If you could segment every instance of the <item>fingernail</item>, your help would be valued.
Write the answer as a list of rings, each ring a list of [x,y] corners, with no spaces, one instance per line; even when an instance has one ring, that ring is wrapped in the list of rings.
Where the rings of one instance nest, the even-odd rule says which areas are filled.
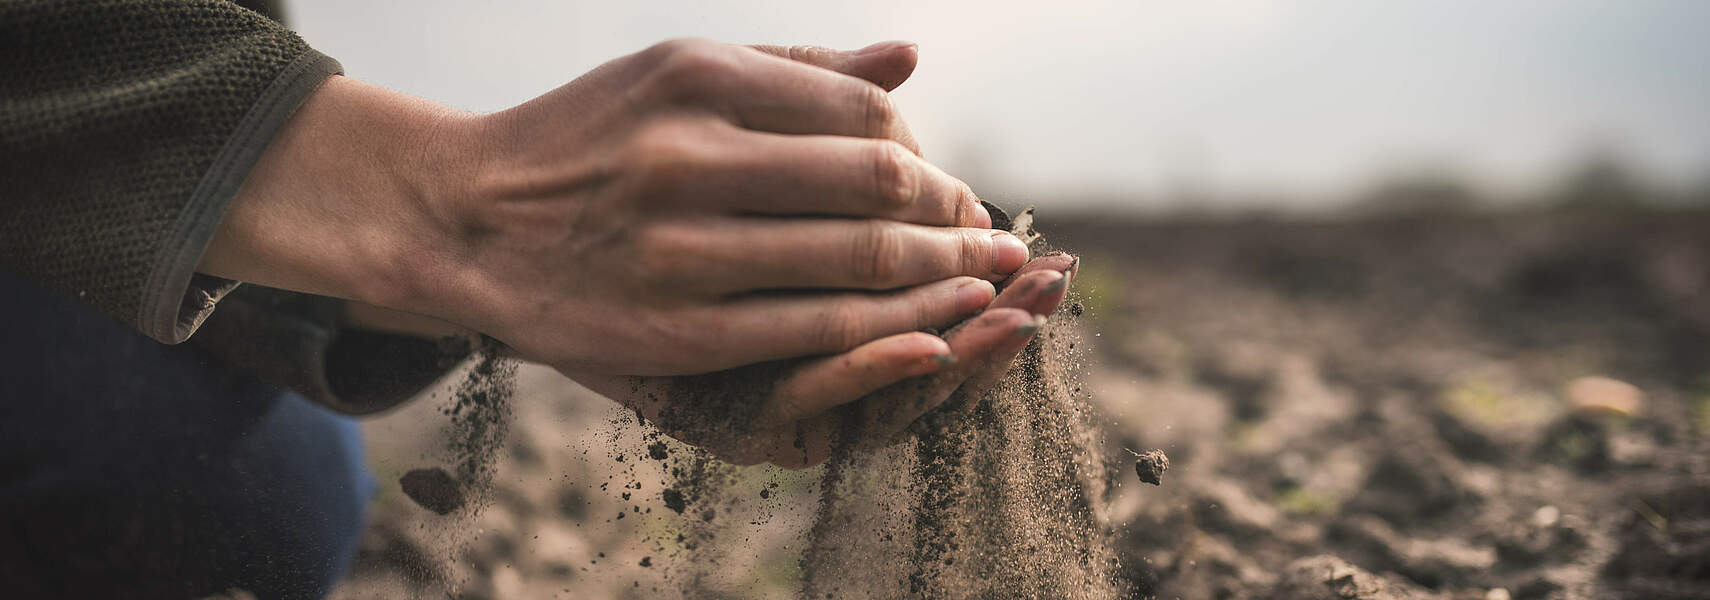
[[[853,52],[856,55],[861,55],[884,52],[900,48],[917,45],[915,43],[906,41],[895,40],[879,42],[869,45]]]
[[[903,373],[906,377],[915,377],[935,373],[955,364],[958,359],[951,353],[939,353],[927,356],[910,363]]]
[[[973,226],[979,228],[991,228],[993,222],[990,213],[980,201],[975,200],[973,205],[975,216],[975,222]]]
[[[1029,257],[1029,252],[1025,244],[1019,239],[1010,233],[1002,231],[994,231],[992,235],[993,247],[993,270],[1000,274],[1011,274],[1025,264]]]
[[[1011,336],[1017,338],[1029,338],[1036,334],[1046,323],[1046,318],[1042,315],[1035,315],[1031,320],[1016,327]]]
[[[1044,295],[1053,294],[1062,290],[1066,287],[1068,280],[1066,271],[1064,276],[1053,281],[1044,286],[1040,291],[1040,295]]]
[[[980,279],[974,279],[962,285],[955,290],[955,303],[958,314],[968,314],[979,310],[989,304],[995,296],[995,287],[991,282]]]

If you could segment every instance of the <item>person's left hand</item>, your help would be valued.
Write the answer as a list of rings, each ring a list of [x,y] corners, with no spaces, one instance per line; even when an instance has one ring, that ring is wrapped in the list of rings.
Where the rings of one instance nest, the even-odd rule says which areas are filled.
[[[884,337],[841,354],[794,363],[774,363],[703,375],[675,377],[625,377],[569,373],[579,383],[632,408],[681,441],[704,448],[722,460],[743,465],[767,462],[791,469],[817,465],[828,457],[838,423],[835,408],[859,401],[860,443],[883,444],[960,390],[965,397],[974,398],[1002,378],[1012,361],[1062,301],[1078,265],[1077,259],[1064,253],[1035,258],[1009,278],[987,309],[940,338],[924,331]],[[679,407],[689,407],[690,420],[707,420],[723,426],[709,428],[707,423],[685,423]],[[752,413],[743,415],[717,413],[730,408]]]

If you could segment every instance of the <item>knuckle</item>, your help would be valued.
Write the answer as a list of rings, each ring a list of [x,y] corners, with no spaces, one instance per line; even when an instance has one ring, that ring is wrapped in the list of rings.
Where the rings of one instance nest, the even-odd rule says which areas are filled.
[[[684,165],[694,163],[702,157],[703,151],[699,134],[691,124],[675,121],[657,121],[641,128],[631,139],[627,147],[628,163],[641,166],[647,178],[671,177],[677,174]]]
[[[862,106],[866,137],[880,138],[889,136],[897,119],[897,112],[887,93],[881,87],[863,82],[860,86],[860,96],[858,100]]]
[[[828,309],[826,317],[820,321],[814,332],[814,342],[822,348],[841,350],[857,346],[862,340],[865,327],[862,321],[862,312],[854,302],[840,301]]]
[[[953,191],[950,195],[949,210],[952,220],[951,224],[957,226],[970,227],[974,226],[976,219],[976,212],[974,208],[979,202],[977,197],[969,185],[958,179],[954,180]]]
[[[718,45],[716,43],[702,38],[685,37],[670,39],[656,43],[642,52],[643,55],[654,59],[661,60],[680,54],[696,51],[702,51],[708,46]]]
[[[697,248],[700,244],[695,235],[687,231],[666,227],[651,227],[637,234],[634,261],[639,274],[645,281],[671,281],[681,272],[689,257],[699,256]]]
[[[822,47],[809,45],[796,45],[788,47],[786,54],[788,58],[795,61],[812,64],[820,62],[828,53],[827,49]]]
[[[728,49],[714,43],[695,40],[678,44],[659,58],[655,68],[653,82],[655,90],[673,99],[692,99],[705,97],[715,93],[720,87],[720,83],[736,70],[735,62]]]
[[[992,250],[991,237],[982,230],[964,231],[958,238],[958,253],[957,257],[960,261],[960,265],[965,271],[982,273],[993,270],[990,266]]]
[[[872,161],[872,171],[875,199],[881,209],[893,211],[907,209],[918,199],[920,184],[920,175],[912,160],[912,154],[899,144],[892,141],[885,141],[875,145]]]
[[[900,274],[905,260],[903,244],[898,230],[879,222],[870,222],[861,226],[852,243],[851,274],[855,281],[879,287],[890,287]]]

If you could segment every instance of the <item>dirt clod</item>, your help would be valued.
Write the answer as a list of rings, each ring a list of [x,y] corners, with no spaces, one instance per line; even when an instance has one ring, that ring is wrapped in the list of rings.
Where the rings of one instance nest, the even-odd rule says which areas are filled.
[[[1170,465],[1169,457],[1160,450],[1153,450],[1143,453],[1132,453],[1136,456],[1135,463],[1135,471],[1140,481],[1156,486],[1161,485],[1161,478]]]
[[[400,478],[399,483],[405,494],[419,505],[440,515],[448,514],[464,506],[466,501],[460,485],[445,469],[437,467],[413,469]]]

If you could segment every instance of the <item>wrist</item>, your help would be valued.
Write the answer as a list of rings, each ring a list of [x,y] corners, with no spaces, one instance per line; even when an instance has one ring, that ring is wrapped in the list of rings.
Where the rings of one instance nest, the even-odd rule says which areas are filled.
[[[437,315],[453,303],[443,302],[443,278],[453,274],[460,236],[441,207],[459,196],[472,164],[467,125],[474,115],[343,77],[332,76],[305,102],[269,146],[228,209],[198,269],[205,273],[269,286],[360,301],[377,306]]]

